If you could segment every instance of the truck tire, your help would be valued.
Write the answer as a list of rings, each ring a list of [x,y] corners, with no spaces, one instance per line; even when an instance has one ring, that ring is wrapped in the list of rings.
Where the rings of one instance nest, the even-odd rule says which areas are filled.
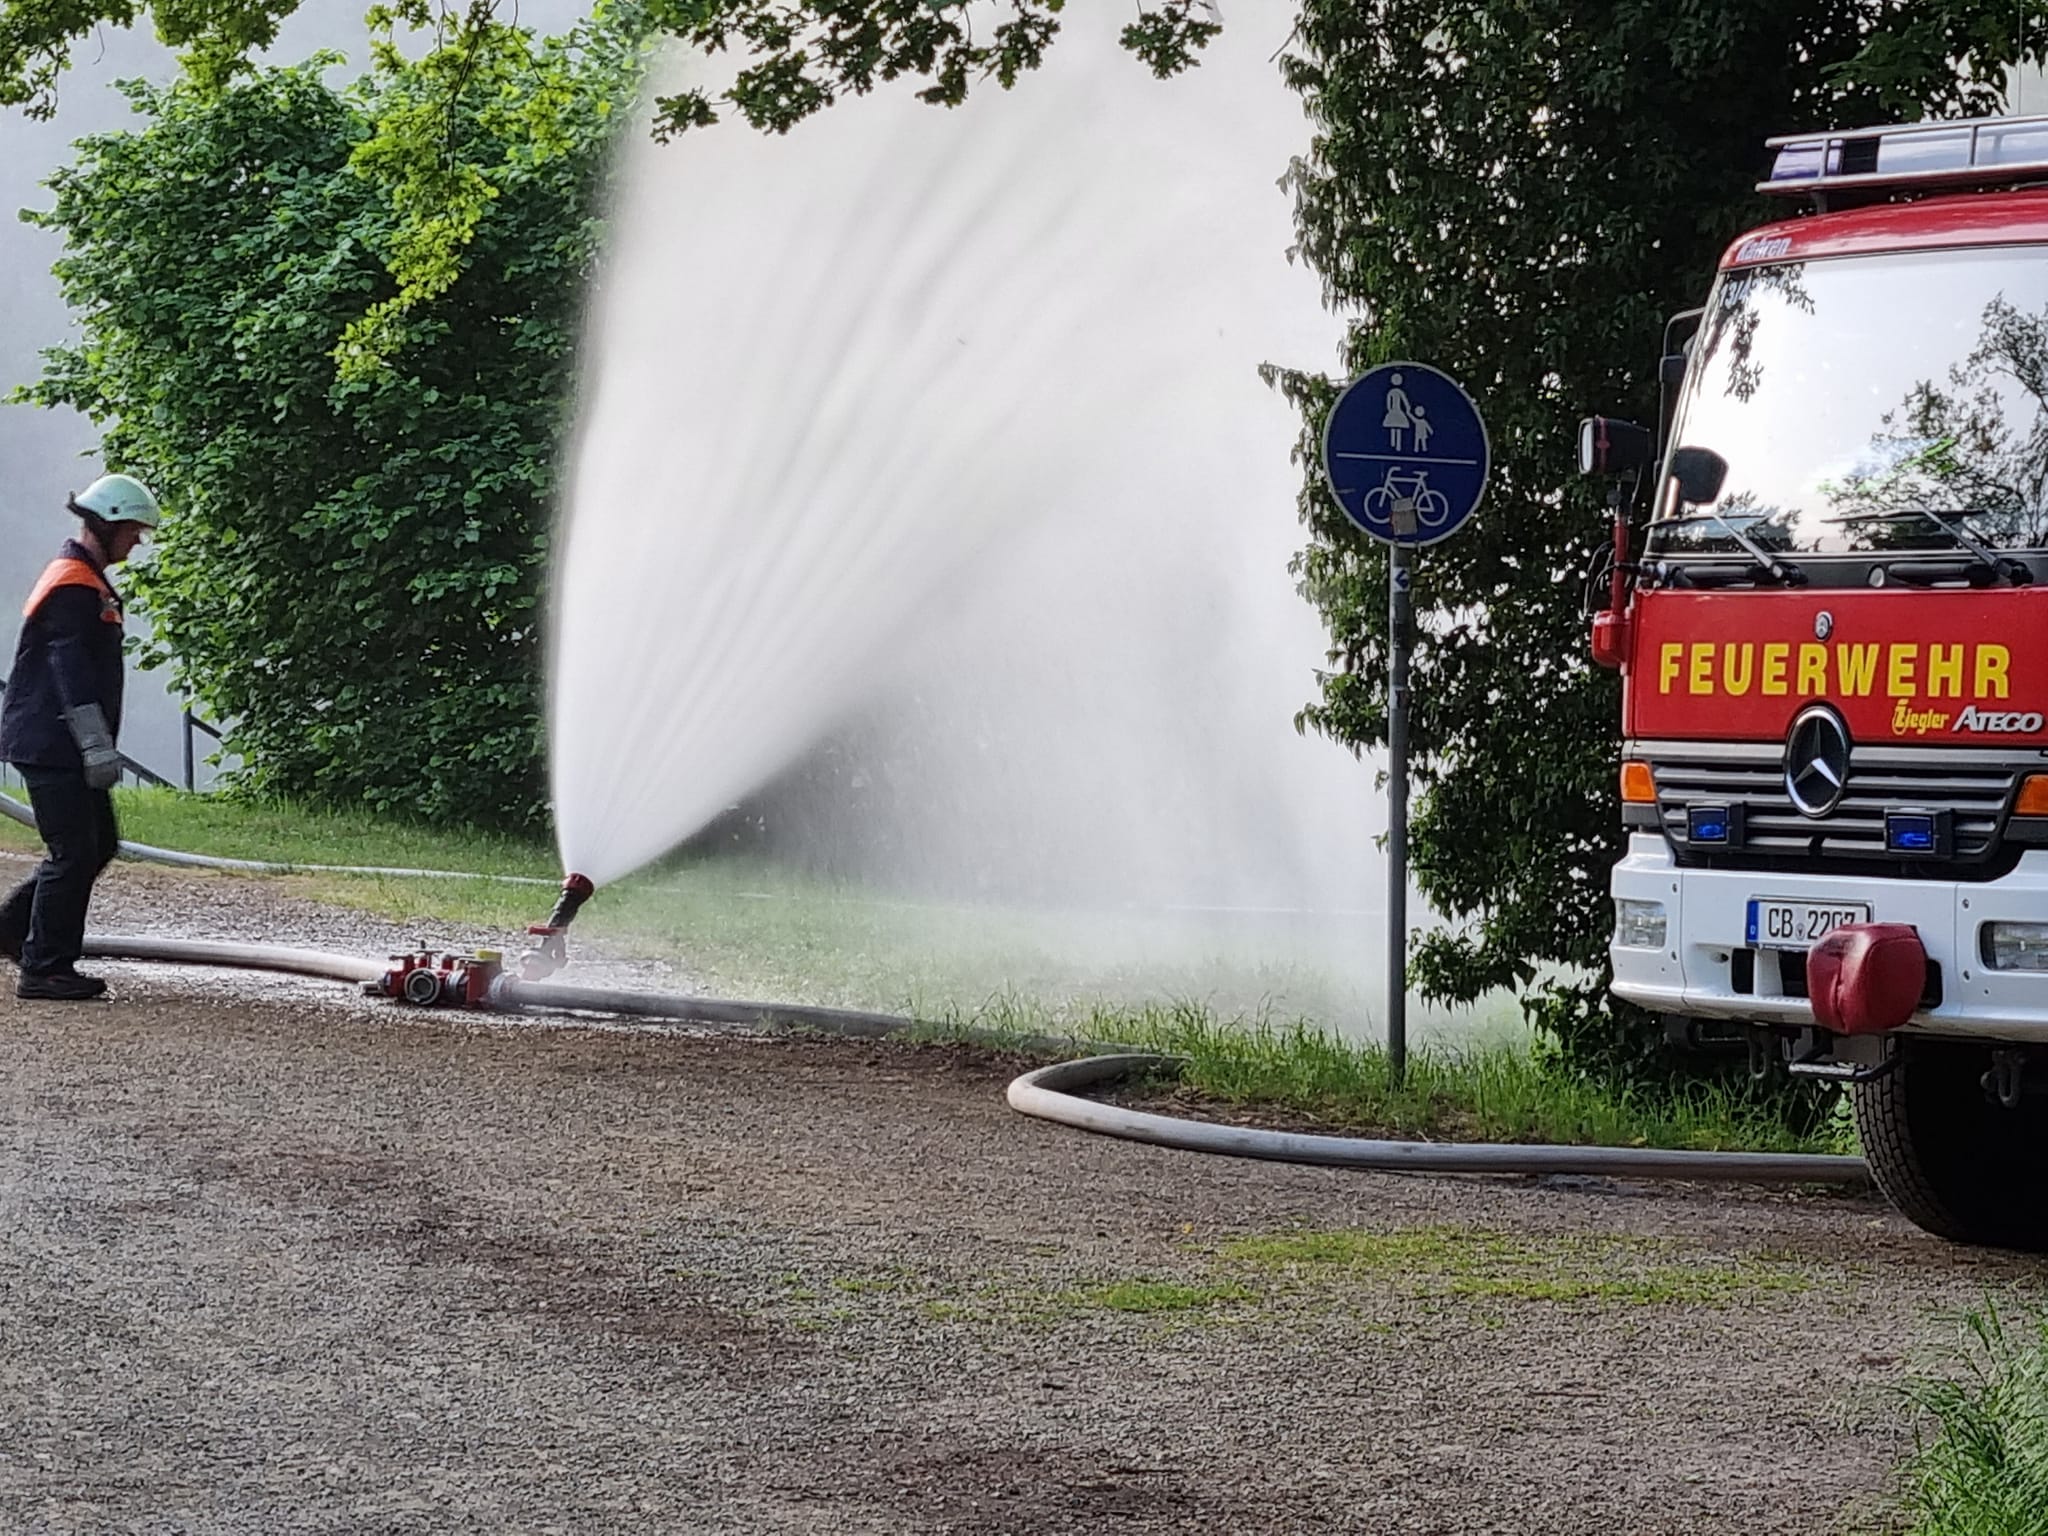
[[[1907,1039],[1895,1042],[1899,1066],[1885,1077],[1853,1087],[1855,1122],[1872,1174],[1883,1193],[1915,1226],[1957,1242],[2035,1252],[2048,1251],[2048,1104],[2031,1094],[2010,1110],[1988,1097],[1982,1082],[1991,1065],[1989,1046]]]

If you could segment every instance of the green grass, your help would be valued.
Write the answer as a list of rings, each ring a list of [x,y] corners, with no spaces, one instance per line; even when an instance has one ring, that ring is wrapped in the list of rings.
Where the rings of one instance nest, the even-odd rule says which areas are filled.
[[[1437,1138],[1694,1148],[1847,1151],[1845,1126],[1801,1140],[1730,1095],[1702,1089],[1682,1101],[1641,1102],[1545,1071],[1509,1005],[1481,1023],[1463,1016],[1461,1044],[1417,1044],[1397,1088],[1382,1047],[1355,1037],[1377,1029],[1368,1006],[1317,971],[1228,946],[1161,957],[1158,930],[1124,914],[1067,915],[905,901],[743,859],[677,860],[604,889],[578,919],[576,937],[621,954],[672,962],[697,990],[733,997],[866,1008],[924,1018],[929,1038],[1117,1042],[1186,1059],[1185,1087],[1215,1103],[1276,1109],[1315,1128]],[[560,869],[550,848],[532,838],[432,829],[376,818],[158,790],[122,790],[117,799],[128,838],[184,851],[303,864],[387,865],[554,878]],[[488,881],[299,873],[283,879],[296,895],[378,914],[431,941],[435,924],[503,930],[510,944],[551,905],[546,889]],[[33,833],[0,819],[0,846],[33,850]],[[1418,1013],[1415,1038],[1449,1020]]]
[[[1519,1235],[1443,1225],[1379,1231],[1299,1228],[1226,1240],[1186,1242],[1180,1274],[1100,1275],[1053,1288],[1024,1273],[996,1272],[942,1295],[908,1274],[887,1286],[833,1282],[846,1300],[863,1305],[908,1305],[929,1322],[1039,1329],[1110,1314],[1158,1320],[1172,1326],[1265,1325],[1318,1316],[1340,1316],[1354,1331],[1396,1332],[1406,1319],[1455,1305],[1488,1327],[1505,1326],[1511,1304],[1595,1309],[1754,1307],[1808,1290],[1814,1282],[1806,1267],[1768,1255],[1699,1254],[1669,1239],[1620,1235]],[[788,1300],[815,1300],[812,1292],[790,1290]]]
[[[312,810],[160,789],[125,789],[115,792],[123,836],[132,841],[217,856],[296,864],[373,865],[519,875],[559,880],[562,872],[553,850],[542,841],[475,830],[428,828],[356,814]],[[39,847],[32,832],[10,820],[0,819],[0,845],[24,852]],[[523,898],[530,910],[535,897],[528,891]],[[5,792],[24,799],[17,787]]]
[[[1224,1264],[1249,1273],[1326,1285],[1338,1279],[1397,1285],[1414,1294],[1471,1300],[1498,1299],[1554,1304],[1586,1302],[1626,1306],[1676,1305],[1720,1308],[1753,1301],[1766,1294],[1802,1292],[1811,1279],[1798,1268],[1756,1257],[1704,1259],[1682,1255],[1662,1240],[1621,1236],[1530,1237],[1463,1228],[1434,1226],[1387,1231],[1302,1229],[1236,1239],[1221,1246],[1218,1256]]]
[[[577,934],[619,952],[674,962],[704,989],[725,995],[949,1017],[1015,1010],[1009,999],[1023,996],[1055,1033],[1072,1033],[1096,1008],[1175,998],[1228,1015],[1267,1009],[1371,1028],[1371,1004],[1307,953],[1280,951],[1243,932],[1193,950],[1180,920],[1123,912],[1072,913],[910,900],[744,858],[675,859],[605,888],[578,918]],[[118,791],[124,835],[136,841],[203,854],[301,864],[378,865],[559,879],[560,864],[546,843],[531,838],[423,828],[359,813],[314,811],[163,790]],[[303,873],[288,877],[296,894],[392,919],[429,936],[434,923],[504,929],[509,938],[544,916],[551,901],[544,889],[486,881]],[[1415,1028],[1474,1026],[1475,1016],[1417,1008]],[[33,833],[0,819],[0,846],[33,850]],[[1507,1030],[1513,1019],[1498,1012],[1483,1022]]]
[[[2028,1308],[2010,1316],[1989,1305],[1968,1315],[1955,1375],[1921,1379],[1909,1389],[1910,1398],[1931,1423],[1901,1471],[1901,1500],[1911,1536],[2048,1536],[2048,1311]]]
[[[1180,1082],[1206,1099],[1229,1105],[1263,1105],[1285,1109],[1322,1128],[1486,1141],[1634,1146],[1705,1150],[1854,1152],[1853,1133],[1844,1118],[1805,1138],[1727,1091],[1703,1085],[1681,1098],[1640,1099],[1549,1071],[1524,1041],[1502,1040],[1411,1048],[1402,1082],[1396,1086],[1385,1048],[1302,1021],[1279,1023],[1264,1015],[1224,1020],[1201,1006],[1169,1005],[1097,1010],[1071,1030],[1076,1042],[1112,1042],[1185,1058]],[[1060,1032],[1064,1024],[1027,1005],[1009,1004],[948,1017],[939,1030],[982,1031],[997,1040]]]

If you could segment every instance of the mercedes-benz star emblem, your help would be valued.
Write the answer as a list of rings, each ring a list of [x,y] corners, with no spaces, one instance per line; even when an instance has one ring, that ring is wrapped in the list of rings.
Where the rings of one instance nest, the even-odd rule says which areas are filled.
[[[1822,818],[1833,810],[1845,792],[1849,769],[1850,741],[1845,725],[1833,709],[1816,705],[1802,712],[1794,721],[1786,742],[1784,783],[1794,807],[1807,817]]]
[[[1832,615],[1829,611],[1822,611],[1816,614],[1814,621],[1814,634],[1817,640],[1827,640],[1831,634],[1834,626]]]

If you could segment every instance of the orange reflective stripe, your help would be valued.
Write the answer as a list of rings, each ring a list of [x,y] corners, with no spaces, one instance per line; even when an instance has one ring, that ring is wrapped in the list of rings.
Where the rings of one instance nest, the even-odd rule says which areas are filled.
[[[32,616],[51,593],[65,586],[84,586],[98,592],[102,599],[102,615],[104,619],[112,603],[112,591],[88,563],[71,557],[62,557],[55,560],[44,570],[23,609],[24,619]]]

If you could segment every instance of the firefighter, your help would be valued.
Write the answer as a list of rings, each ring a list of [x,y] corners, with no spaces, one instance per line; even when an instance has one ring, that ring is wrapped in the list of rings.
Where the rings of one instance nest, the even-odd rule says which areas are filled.
[[[28,599],[13,667],[0,700],[0,759],[16,767],[25,782],[49,857],[0,905],[0,952],[18,963],[17,997],[76,1002],[105,993],[105,981],[76,972],[94,882],[116,852],[118,832],[109,790],[120,774],[119,735],[124,678],[122,601],[106,574],[130,555],[162,518],[158,500],[141,482],[124,475],[109,473],[69,500],[68,509],[83,525],[43,573]]]

